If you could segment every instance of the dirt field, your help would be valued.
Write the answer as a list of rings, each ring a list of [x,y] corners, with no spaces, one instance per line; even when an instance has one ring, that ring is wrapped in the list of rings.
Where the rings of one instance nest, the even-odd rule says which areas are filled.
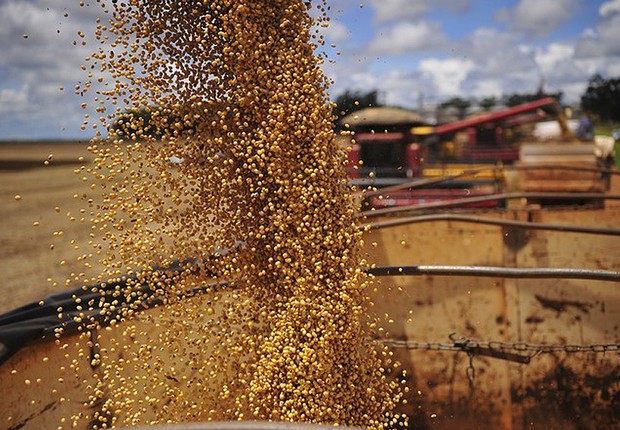
[[[2,275],[0,313],[43,298],[48,295],[64,289],[64,281],[71,273],[79,268],[75,258],[85,252],[88,244],[89,225],[80,222],[80,209],[87,207],[83,198],[86,188],[80,179],[83,175],[76,175],[73,171],[89,161],[90,157],[85,144],[76,142],[12,143],[2,142],[0,146],[0,252],[0,271]],[[48,165],[44,164],[50,154],[54,154]],[[85,157],[85,162],[78,161],[80,156]],[[77,219],[71,223],[69,216],[73,216]],[[67,264],[61,265],[61,260],[66,260]]]

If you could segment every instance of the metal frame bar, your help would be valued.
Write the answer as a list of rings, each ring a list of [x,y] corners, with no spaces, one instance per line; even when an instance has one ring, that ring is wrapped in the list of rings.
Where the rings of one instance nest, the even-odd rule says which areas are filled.
[[[418,179],[393,186],[372,190],[365,190],[360,193],[367,197],[371,197],[383,195],[387,193],[409,189],[418,188],[450,181],[466,176],[474,175],[483,172],[490,171],[494,171],[498,172],[502,171],[521,170],[546,170],[551,169],[560,170],[589,172],[613,175],[620,175],[620,170],[613,168],[601,168],[578,166],[548,164],[546,163],[533,165],[493,165],[466,170],[459,174],[455,175],[448,175],[443,177],[437,178]]]
[[[620,195],[616,194],[592,193],[568,193],[546,192],[516,192],[512,193],[500,193],[483,196],[470,197],[439,202],[426,203],[397,207],[362,211],[357,214],[358,217],[373,217],[410,211],[456,207],[469,204],[500,200],[511,200],[524,198],[529,199],[564,200],[580,200],[584,199],[591,200],[620,200]]]
[[[568,279],[576,279],[595,280],[615,282],[620,282],[620,272],[603,270],[563,268],[513,268],[482,266],[421,265],[417,266],[383,266],[371,267],[365,271],[374,276],[454,276],[477,277],[492,277],[526,279],[555,279],[559,278]]]
[[[370,340],[392,348],[402,348],[410,350],[436,351],[464,352],[470,355],[478,355],[525,364],[529,364],[532,358],[542,354],[563,353],[620,353],[620,343],[578,345],[572,344],[533,344],[520,341],[513,342],[499,341],[479,341],[465,338],[455,339],[451,333],[450,339],[453,343],[425,342],[397,339],[385,339],[375,338]]]
[[[444,221],[492,225],[504,227],[515,227],[534,230],[543,230],[565,232],[589,234],[601,235],[620,236],[620,229],[588,227],[542,223],[538,223],[522,221],[498,219],[467,215],[449,214],[434,214],[399,218],[394,220],[365,224],[360,227],[363,231],[370,230],[376,230],[391,227],[418,223]]]

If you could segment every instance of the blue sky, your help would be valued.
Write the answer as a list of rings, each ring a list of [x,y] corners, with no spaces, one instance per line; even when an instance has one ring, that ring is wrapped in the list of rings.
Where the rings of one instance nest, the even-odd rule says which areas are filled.
[[[324,71],[334,82],[329,92],[334,96],[348,89],[365,91],[378,90],[384,103],[414,108],[422,101],[426,107],[455,96],[480,98],[522,92],[534,92],[543,80],[547,91],[563,91],[565,102],[577,103],[592,74],[599,73],[607,78],[620,76],[620,0],[365,0],[360,8],[360,0],[330,0],[332,25],[323,32],[336,49],[329,51],[334,62],[325,65]],[[72,93],[72,87],[85,76],[79,68],[93,47],[72,44],[78,31],[89,32],[100,9],[96,4],[81,9],[76,0],[0,0],[0,139],[75,138],[89,139],[93,132],[80,130],[84,112],[79,106],[86,101]]]
[[[577,102],[585,89],[588,80],[595,72],[607,77],[620,76],[620,0],[607,1],[575,0],[512,0],[508,1],[470,0],[369,0],[360,8],[360,3],[349,0],[334,0],[333,23],[327,34],[343,53],[336,64],[325,69],[334,82],[332,93],[337,94],[346,89],[364,90],[376,88],[381,92],[385,103],[415,108],[422,93],[424,102],[437,103],[452,96],[471,97],[499,96],[516,92],[534,92],[543,80],[547,91],[563,91],[566,102]]]

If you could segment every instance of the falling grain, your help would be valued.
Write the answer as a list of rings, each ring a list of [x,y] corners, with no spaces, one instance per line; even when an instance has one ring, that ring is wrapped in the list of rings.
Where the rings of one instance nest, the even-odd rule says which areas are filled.
[[[91,105],[101,116],[96,120],[86,116],[83,127],[97,125],[106,131],[90,142],[95,164],[83,171],[91,189],[102,193],[99,205],[85,195],[74,197],[90,202],[85,212],[92,227],[91,249],[79,259],[87,266],[96,258],[108,269],[92,279],[78,278],[85,285],[102,284],[100,305],[106,325],[119,326],[108,350],[123,351],[119,360],[108,352],[93,357],[90,365],[99,369],[89,402],[94,413],[73,417],[72,422],[89,421],[99,428],[184,421],[250,419],[338,424],[378,429],[393,425],[399,418],[391,413],[400,398],[398,387],[385,376],[390,354],[364,342],[369,334],[365,279],[355,207],[344,173],[342,148],[336,144],[321,57],[314,54],[323,41],[312,28],[327,25],[326,4],[317,4],[318,18],[309,17],[310,3],[296,0],[120,1],[107,5],[100,0],[109,22],[100,21],[93,35],[101,43],[82,68],[92,77],[76,87],[76,94],[95,93]],[[155,299],[167,309],[157,317],[141,312],[141,304]],[[156,339],[148,338],[133,318],[160,327]],[[211,283],[230,281],[228,289],[206,288],[198,298],[188,292]],[[88,337],[101,326],[101,319],[82,317]],[[118,279],[126,282],[110,295],[102,286]],[[176,265],[177,271],[157,269]]]

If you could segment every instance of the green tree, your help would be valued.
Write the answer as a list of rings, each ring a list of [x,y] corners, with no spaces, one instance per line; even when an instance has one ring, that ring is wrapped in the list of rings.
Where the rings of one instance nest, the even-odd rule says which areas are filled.
[[[560,103],[563,96],[563,92],[561,91],[553,93],[548,93],[543,91],[539,91],[535,93],[516,93],[509,95],[505,97],[505,104],[510,107],[516,106],[522,104],[534,101],[539,100],[546,97],[552,97],[556,99]]]
[[[339,119],[353,112],[369,107],[374,107],[381,106],[378,100],[378,91],[374,90],[367,92],[346,90],[346,91],[335,98],[334,115]]]
[[[118,115],[112,126],[112,130],[118,137],[135,140],[141,136],[161,137],[161,134],[152,123],[152,115],[151,111],[145,108],[139,109],[128,109],[124,112]]]
[[[160,139],[166,136],[178,135],[181,133],[192,134],[195,126],[190,122],[183,119],[190,109],[178,108],[174,112],[153,106],[136,109],[128,109],[118,115],[113,124],[111,129],[115,135],[121,138],[131,140],[139,140],[146,137]]]
[[[490,111],[490,110],[498,104],[498,99],[497,101],[496,97],[490,96],[492,97],[486,97],[481,99],[479,103],[480,107],[486,112]]]
[[[620,78],[604,79],[600,74],[596,74],[589,80],[587,90],[581,97],[581,106],[584,111],[597,115],[601,121],[620,121]]]
[[[468,99],[464,99],[459,97],[454,97],[440,104],[440,109],[445,109],[449,107],[453,107],[457,109],[458,113],[458,118],[463,119],[466,117],[467,111],[472,104],[472,101]]]

